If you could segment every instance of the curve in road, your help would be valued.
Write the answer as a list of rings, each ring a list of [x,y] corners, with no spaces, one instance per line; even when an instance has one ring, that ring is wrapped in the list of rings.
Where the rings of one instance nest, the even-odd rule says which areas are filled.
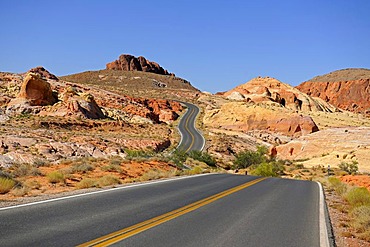
[[[178,149],[188,152],[195,150],[202,151],[205,144],[205,140],[201,133],[196,129],[195,125],[196,119],[199,113],[199,107],[193,104],[187,102],[177,101],[179,102],[187,107],[187,111],[182,117],[179,123],[178,128],[181,135],[181,139],[179,144]]]

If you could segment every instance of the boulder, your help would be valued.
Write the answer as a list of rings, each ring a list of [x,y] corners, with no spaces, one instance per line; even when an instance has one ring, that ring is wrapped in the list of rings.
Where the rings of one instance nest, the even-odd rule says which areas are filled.
[[[51,105],[55,103],[56,99],[54,98],[52,90],[50,84],[45,80],[40,77],[40,75],[33,73],[28,73],[23,82],[19,93],[17,97],[17,98],[21,99],[25,99],[32,106],[40,106]]]

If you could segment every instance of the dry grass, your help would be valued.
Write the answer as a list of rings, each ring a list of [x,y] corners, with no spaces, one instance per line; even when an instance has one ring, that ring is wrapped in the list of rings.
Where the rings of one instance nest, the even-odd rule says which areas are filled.
[[[0,194],[4,194],[9,192],[16,184],[16,182],[12,179],[8,178],[0,177]]]
[[[99,187],[109,186],[112,185],[121,184],[121,182],[119,178],[115,176],[111,175],[108,175],[104,176],[98,179],[97,183]]]
[[[85,178],[83,179],[78,183],[77,183],[76,187],[80,189],[90,188],[98,186],[97,185],[97,180],[95,179],[89,178]]]

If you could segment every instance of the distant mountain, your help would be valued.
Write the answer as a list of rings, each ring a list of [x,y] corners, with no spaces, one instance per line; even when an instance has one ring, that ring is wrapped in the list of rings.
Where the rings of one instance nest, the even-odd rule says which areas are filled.
[[[354,69],[348,69],[338,70],[321,76],[317,76],[297,86],[296,88],[305,93],[313,97],[318,97],[342,109],[358,113],[362,113],[370,116],[370,69]]]

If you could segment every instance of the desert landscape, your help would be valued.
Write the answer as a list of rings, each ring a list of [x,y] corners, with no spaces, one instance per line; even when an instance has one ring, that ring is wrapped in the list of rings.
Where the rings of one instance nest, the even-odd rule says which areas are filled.
[[[0,171],[2,185],[0,200],[1,205],[10,205],[34,200],[38,198],[52,197],[76,191],[177,176],[208,172],[257,173],[256,165],[239,166],[237,160],[243,152],[259,152],[262,146],[266,151],[262,155],[278,162],[280,171],[273,175],[288,178],[314,180],[326,177],[329,169],[346,184],[366,187],[370,192],[370,120],[369,115],[370,69],[347,69],[332,72],[326,75],[316,77],[295,87],[271,77],[257,77],[228,91],[214,94],[202,92],[194,87],[189,82],[162,68],[159,64],[140,57],[121,55],[118,60],[108,63],[105,70],[89,71],[58,77],[42,67],[37,67],[21,74],[6,72],[0,72],[0,103],[1,140]],[[177,123],[186,109],[178,100],[190,102],[199,106],[201,111],[196,124],[205,137],[206,143],[203,152],[209,156],[177,154],[175,150],[180,141]]]

